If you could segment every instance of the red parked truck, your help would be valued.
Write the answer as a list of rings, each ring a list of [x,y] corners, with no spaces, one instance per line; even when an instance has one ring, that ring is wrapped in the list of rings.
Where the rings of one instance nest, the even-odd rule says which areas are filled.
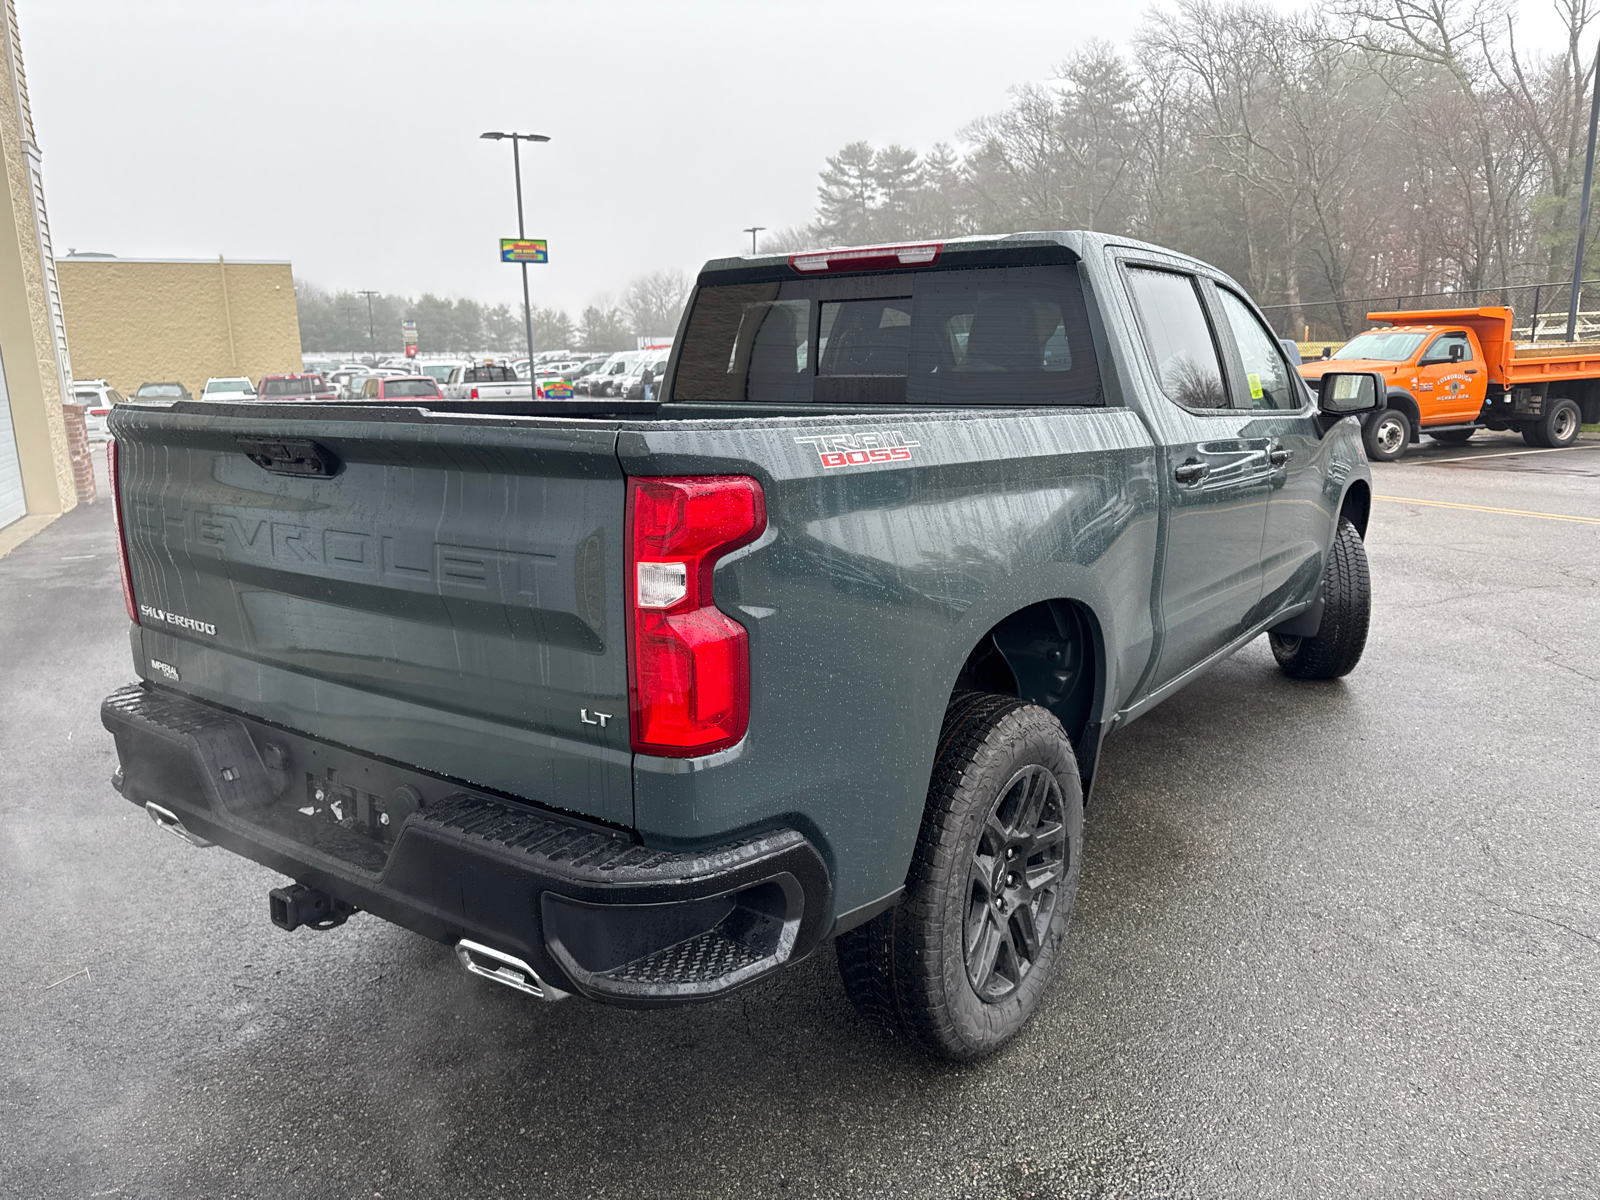
[[[1512,336],[1513,314],[1511,307],[1490,307],[1369,313],[1367,320],[1384,324],[1357,336],[1328,359],[1306,363],[1299,370],[1307,380],[1317,380],[1327,370],[1380,371],[1387,381],[1387,403],[1362,421],[1368,457],[1385,461],[1399,458],[1421,433],[1450,444],[1465,443],[1478,429],[1519,430],[1528,445],[1556,449],[1576,442],[1582,424],[1600,422],[1600,344],[1517,345]]]

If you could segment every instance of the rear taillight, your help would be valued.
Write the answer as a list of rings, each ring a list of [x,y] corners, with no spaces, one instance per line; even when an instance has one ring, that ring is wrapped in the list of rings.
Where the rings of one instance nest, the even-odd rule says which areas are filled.
[[[712,594],[713,567],[724,554],[757,538],[766,526],[763,490],[755,480],[744,476],[631,478],[628,495],[628,563],[630,700],[632,747],[642,753],[678,757],[705,754],[734,745],[745,735],[749,718],[750,672],[748,639],[744,627],[716,608]]]
[[[121,506],[119,448],[117,440],[111,440],[107,447],[108,472],[117,545],[119,570],[123,598],[127,615],[133,623],[140,624],[131,581],[131,567]]]
[[[479,398],[479,389],[475,387],[470,390],[470,397],[468,398],[475,400]]]
[[[108,408],[94,408],[88,410],[88,415],[92,415],[98,417],[104,417],[108,416],[111,410]]]

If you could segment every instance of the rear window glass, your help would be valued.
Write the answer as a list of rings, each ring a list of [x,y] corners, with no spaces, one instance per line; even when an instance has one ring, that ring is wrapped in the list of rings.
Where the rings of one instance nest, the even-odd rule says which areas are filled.
[[[517,382],[519,378],[511,367],[491,364],[469,368],[464,372],[462,382],[471,383]]]
[[[170,397],[181,397],[184,389],[178,384],[143,384],[138,390],[137,394],[141,396]]]
[[[276,396],[308,394],[312,389],[308,380],[298,379],[285,379],[267,380],[262,383],[260,394],[264,396]]]
[[[389,397],[438,397],[441,393],[433,380],[407,379],[387,381],[383,386],[384,396]]]
[[[953,270],[861,280],[851,296],[849,279],[709,286],[698,291],[672,388],[673,401],[967,404],[1101,404],[1099,377],[1075,268],[1058,266]],[[861,291],[883,293],[861,299]]]

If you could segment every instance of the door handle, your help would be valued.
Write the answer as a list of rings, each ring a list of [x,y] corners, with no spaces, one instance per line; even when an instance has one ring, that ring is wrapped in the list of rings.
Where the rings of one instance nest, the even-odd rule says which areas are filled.
[[[1478,373],[1478,369],[1466,369],[1464,374],[1470,375],[1474,375]]]
[[[1293,456],[1293,451],[1289,449],[1281,447],[1273,447],[1269,452],[1269,461],[1274,466],[1280,466],[1288,462]]]
[[[1208,476],[1210,472],[1210,466],[1202,462],[1191,460],[1176,467],[1174,471],[1174,478],[1180,483],[1186,484],[1199,482]]]

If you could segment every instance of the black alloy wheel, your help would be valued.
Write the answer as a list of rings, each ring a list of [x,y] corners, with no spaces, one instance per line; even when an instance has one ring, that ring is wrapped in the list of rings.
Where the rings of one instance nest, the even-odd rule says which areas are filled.
[[[1012,696],[967,691],[952,698],[942,723],[920,832],[898,904],[836,938],[839,966],[846,993],[861,1015],[892,1036],[905,1038],[935,1057],[969,1062],[993,1053],[1019,1033],[1040,1002],[1059,960],[1081,870],[1083,827],[1082,783],[1070,740],[1052,712]]]
[[[1041,948],[1053,920],[1066,867],[1067,840],[1061,789],[1054,775],[1042,765],[1031,764],[1018,771],[1002,791],[980,831],[970,864],[964,946],[968,979],[977,995],[987,1003],[996,1003],[1013,995],[1040,957]]]

